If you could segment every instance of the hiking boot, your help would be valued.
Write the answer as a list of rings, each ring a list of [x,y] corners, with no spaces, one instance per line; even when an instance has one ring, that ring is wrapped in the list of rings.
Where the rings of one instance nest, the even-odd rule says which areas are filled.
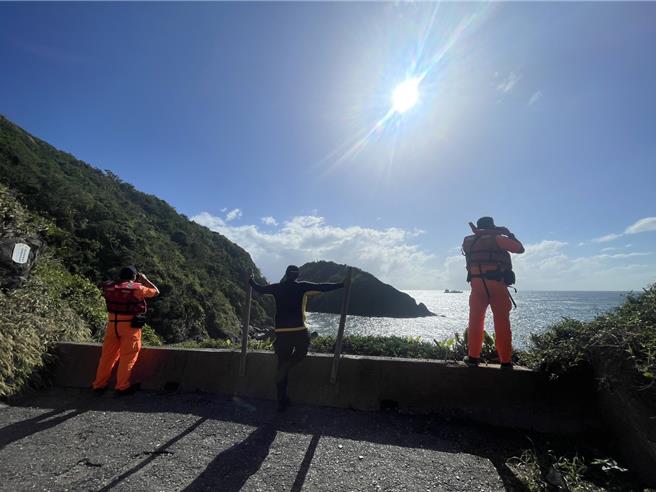
[[[513,368],[513,364],[512,362],[508,362],[506,363],[502,363],[500,364],[500,368],[503,370],[512,370]]]
[[[290,404],[291,403],[289,398],[288,397],[284,397],[284,398],[278,401],[277,411],[279,412],[283,412],[287,409]]]
[[[463,361],[467,366],[472,367],[478,367],[479,363],[480,363],[480,359],[475,357],[465,356],[463,360]]]

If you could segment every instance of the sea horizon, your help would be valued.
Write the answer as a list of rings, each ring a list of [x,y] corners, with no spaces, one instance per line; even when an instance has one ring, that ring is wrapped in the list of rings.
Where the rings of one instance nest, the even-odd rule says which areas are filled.
[[[621,305],[629,294],[635,291],[577,291],[519,290],[515,293],[510,291],[518,307],[512,309],[510,314],[514,347],[523,349],[528,346],[531,334],[542,332],[550,326],[565,318],[587,321]],[[461,294],[445,293],[443,289],[424,289],[420,290],[402,290],[419,302],[423,302],[435,316],[416,318],[399,318],[347,316],[345,335],[361,335],[418,337],[424,341],[443,340],[453,337],[455,333],[461,334],[467,329],[469,308],[469,290],[464,290]],[[321,335],[336,335],[339,316],[335,314],[319,313],[307,313],[307,324],[310,331],[315,331]],[[485,326],[488,333],[494,333],[491,311],[488,309]]]

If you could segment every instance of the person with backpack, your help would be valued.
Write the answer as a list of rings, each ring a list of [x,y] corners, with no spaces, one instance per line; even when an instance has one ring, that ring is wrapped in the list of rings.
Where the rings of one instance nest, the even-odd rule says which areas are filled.
[[[484,324],[487,307],[491,306],[494,324],[496,349],[503,369],[512,369],[512,336],[510,323],[511,297],[507,286],[514,284],[515,280],[510,253],[520,254],[524,252],[524,247],[506,227],[497,227],[492,217],[481,217],[475,226],[470,223],[473,234],[464,238],[462,251],[466,258],[467,281],[471,283],[469,322],[467,332],[468,354],[463,361],[470,366],[478,366],[484,338]]]
[[[118,396],[134,393],[139,388],[139,384],[131,384],[131,372],[137,360],[141,346],[141,328],[145,323],[145,315],[147,308],[146,299],[154,297],[160,294],[158,288],[133,266],[128,266],[121,269],[118,281],[109,281],[101,285],[108,312],[108,317],[101,355],[97,370],[96,377],[92,384],[93,390],[99,394],[106,390],[114,367],[118,360],[118,367],[115,391]]]
[[[289,370],[300,362],[307,354],[310,342],[309,334],[305,324],[305,309],[308,296],[330,291],[344,287],[344,283],[314,283],[297,280],[300,272],[298,266],[290,265],[280,283],[268,285],[261,285],[255,282],[252,273],[249,280],[250,285],[256,292],[273,295],[276,303],[274,350],[278,360],[276,378],[277,389],[278,411],[284,411],[290,403],[287,393],[288,378]]]

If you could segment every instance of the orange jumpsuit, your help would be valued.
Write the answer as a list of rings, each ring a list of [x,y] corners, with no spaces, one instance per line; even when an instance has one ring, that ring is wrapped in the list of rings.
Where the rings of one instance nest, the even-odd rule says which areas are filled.
[[[119,362],[115,389],[121,391],[128,389],[131,385],[130,380],[131,372],[137,360],[141,346],[141,329],[132,327],[131,322],[135,315],[109,313],[101,355],[95,379],[92,385],[93,389],[103,388],[107,387],[114,367],[117,361]],[[133,284],[139,287],[137,296],[143,299],[154,297],[159,293],[156,289],[147,287],[135,281]]]
[[[485,279],[489,293],[489,298],[482,278],[471,278],[471,291],[469,300],[468,355],[473,358],[479,358],[482,350],[484,335],[484,324],[487,307],[491,306],[494,324],[496,349],[500,359],[501,363],[510,363],[512,358],[512,336],[509,316],[511,308],[511,301],[507,287],[503,281]],[[525,250],[518,240],[496,234],[495,240],[498,246],[503,250],[513,253],[521,253]],[[495,264],[488,264],[482,263],[480,269],[476,266],[472,266],[471,273],[475,275],[488,271],[495,270],[499,267]]]

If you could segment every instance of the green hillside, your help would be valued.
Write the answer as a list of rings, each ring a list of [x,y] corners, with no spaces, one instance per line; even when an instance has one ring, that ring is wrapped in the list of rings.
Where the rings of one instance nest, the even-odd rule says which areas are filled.
[[[0,116],[0,183],[6,185],[30,211],[44,217],[56,226],[48,234],[46,241],[70,273],[81,275],[95,283],[113,277],[121,265],[134,264],[159,286],[162,295],[150,304],[149,322],[166,342],[175,342],[198,336],[220,338],[237,336],[245,297],[242,276],[245,271],[254,270],[261,281],[261,275],[247,252],[221,235],[193,222],[162,200],[139,191],[110,172],[103,172],[39,140]],[[254,302],[251,317],[253,324],[264,325],[270,323],[274,307],[269,299],[263,298]]]

